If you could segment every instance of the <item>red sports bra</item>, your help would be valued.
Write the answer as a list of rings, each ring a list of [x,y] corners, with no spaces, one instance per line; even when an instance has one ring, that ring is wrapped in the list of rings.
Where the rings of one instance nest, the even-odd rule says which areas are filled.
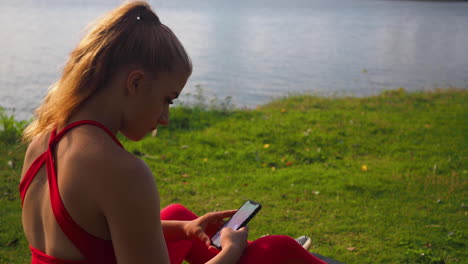
[[[62,230],[68,238],[76,247],[86,259],[82,261],[70,261],[58,259],[30,246],[32,257],[32,264],[89,264],[93,263],[108,264],[117,264],[113,247],[111,240],[104,240],[94,236],[83,229],[74,221],[67,211],[60,197],[54,163],[53,151],[56,145],[65,134],[72,129],[80,125],[93,125],[102,129],[112,138],[115,143],[123,148],[121,144],[111,131],[101,124],[95,121],[88,120],[84,120],[70,124],[57,134],[55,130],[51,132],[47,150],[34,161],[26,173],[20,184],[19,189],[23,204],[28,187],[41,167],[45,164],[50,192],[50,196],[51,206],[56,220]]]

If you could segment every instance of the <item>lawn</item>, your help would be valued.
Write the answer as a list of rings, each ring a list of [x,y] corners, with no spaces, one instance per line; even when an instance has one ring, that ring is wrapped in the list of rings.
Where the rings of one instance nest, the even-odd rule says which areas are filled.
[[[157,182],[163,207],[172,203],[181,203],[199,215],[209,211],[238,208],[246,198],[262,203],[263,208],[250,224],[250,240],[268,234],[282,234],[291,236],[310,235],[313,241],[312,251],[348,263],[468,263],[467,161],[468,153],[468,91],[454,89],[409,93],[402,88],[369,97],[341,97],[331,98],[303,95],[279,99],[255,109],[230,109],[222,105],[217,107],[180,106],[172,109],[170,126],[161,128],[156,138],[148,137],[139,142],[132,142],[119,137],[127,150],[142,158],[152,170]],[[24,263],[29,261],[29,254],[21,227],[20,199],[17,190],[24,147],[15,144],[21,125],[3,113],[0,117],[0,130],[2,122],[8,124],[0,136],[0,263]]]

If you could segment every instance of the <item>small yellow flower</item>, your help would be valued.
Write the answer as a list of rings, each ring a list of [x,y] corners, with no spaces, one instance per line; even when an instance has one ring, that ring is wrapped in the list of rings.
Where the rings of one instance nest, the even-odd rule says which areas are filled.
[[[270,147],[270,144],[264,144],[263,148],[267,149],[268,148]]]
[[[203,162],[207,163],[205,162],[208,162],[208,158],[204,158],[203,161]]]
[[[281,113],[285,113],[287,110],[283,108],[282,110],[281,108]]]
[[[367,165],[362,165],[361,168],[361,170],[365,172],[369,170],[368,169]]]
[[[276,169],[276,167],[272,166],[271,169],[273,171],[277,170]]]

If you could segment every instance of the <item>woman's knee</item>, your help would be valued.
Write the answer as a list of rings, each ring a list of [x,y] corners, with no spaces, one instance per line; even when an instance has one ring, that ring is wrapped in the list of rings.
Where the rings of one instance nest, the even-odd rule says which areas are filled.
[[[161,210],[161,219],[164,220],[193,220],[197,218],[198,217],[184,206],[180,204],[172,204],[165,207],[165,208]]]
[[[272,236],[268,236],[262,237],[250,243],[242,259],[241,263],[317,263],[315,262],[311,262],[311,257],[309,253],[291,237],[280,235],[274,235]]]
[[[256,244],[262,245],[262,248],[267,248],[270,250],[277,250],[291,247],[292,246],[299,246],[299,244],[292,238],[288,236],[282,235],[273,235],[269,236],[265,236],[258,239],[252,242],[252,247]]]

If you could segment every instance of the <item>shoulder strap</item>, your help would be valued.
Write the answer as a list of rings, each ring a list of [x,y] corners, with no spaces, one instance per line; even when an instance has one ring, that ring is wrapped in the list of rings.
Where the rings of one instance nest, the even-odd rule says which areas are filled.
[[[115,136],[107,127],[96,121],[90,120],[80,120],[82,121],[78,121],[71,124],[66,127],[56,135],[55,134],[52,138],[52,134],[49,143],[49,147],[51,147],[55,146],[66,133],[72,129],[78,126],[86,124],[96,126],[104,130],[111,138],[116,144],[123,148],[123,146],[120,142]],[[52,133],[56,134],[54,133],[56,133],[55,129]]]
[[[19,190],[21,198],[22,204],[23,205],[27,190],[28,189],[30,184],[39,170],[43,165],[45,161],[46,156],[46,152],[45,152],[38,157],[36,159],[29,168],[21,182],[19,186]]]

